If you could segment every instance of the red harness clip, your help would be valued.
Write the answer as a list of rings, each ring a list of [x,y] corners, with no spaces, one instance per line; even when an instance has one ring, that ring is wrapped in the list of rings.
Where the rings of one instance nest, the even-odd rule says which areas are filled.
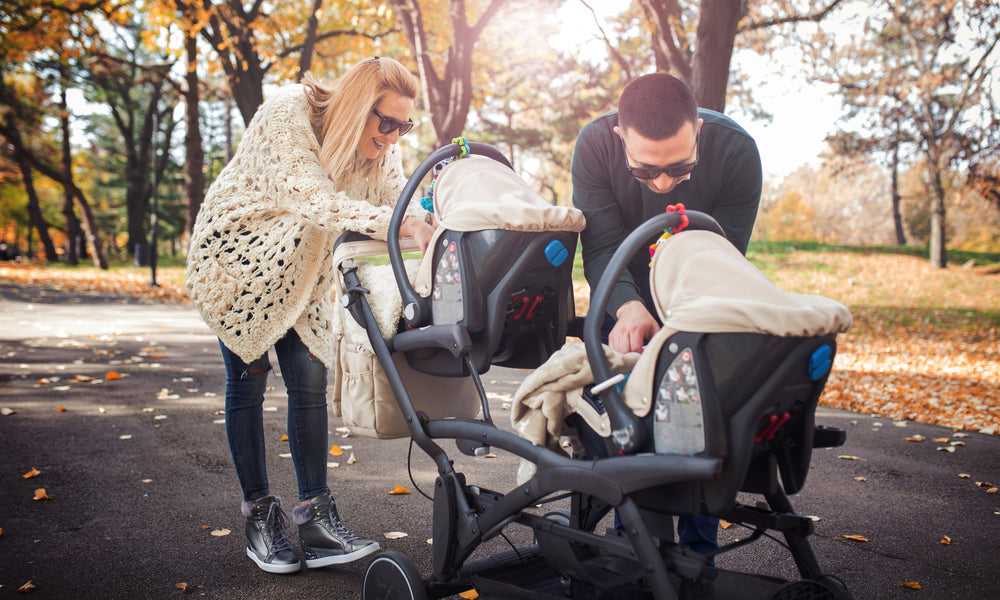
[[[681,220],[680,224],[676,227],[670,228],[670,232],[673,234],[681,233],[689,224],[689,220],[686,214],[685,204],[681,203],[672,205],[668,205],[665,210],[665,212],[678,212]]]

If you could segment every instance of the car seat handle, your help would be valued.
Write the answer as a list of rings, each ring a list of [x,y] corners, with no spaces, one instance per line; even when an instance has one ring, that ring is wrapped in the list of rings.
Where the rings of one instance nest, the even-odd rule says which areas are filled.
[[[583,338],[594,381],[609,382],[613,375],[602,345],[601,328],[612,291],[634,255],[641,249],[648,248],[649,240],[666,230],[676,230],[685,217],[688,221],[686,230],[706,230],[725,236],[724,232],[716,220],[709,215],[698,211],[687,211],[684,215],[677,210],[659,214],[642,224],[631,233],[616,250],[591,296],[591,303],[583,326]],[[645,428],[640,426],[640,420],[625,404],[617,387],[610,385],[601,391],[600,395],[610,420],[613,441],[621,454],[631,454],[644,446],[650,434]]]
[[[456,142],[439,148],[422,161],[408,179],[400,195],[391,217],[387,237],[388,254],[397,286],[401,294],[405,320],[410,327],[420,327],[430,323],[430,305],[428,300],[417,293],[408,278],[405,270],[399,236],[399,232],[411,199],[425,177],[438,163],[467,153],[481,155],[498,161],[510,168],[511,164],[499,150],[490,145],[477,142],[460,143]]]

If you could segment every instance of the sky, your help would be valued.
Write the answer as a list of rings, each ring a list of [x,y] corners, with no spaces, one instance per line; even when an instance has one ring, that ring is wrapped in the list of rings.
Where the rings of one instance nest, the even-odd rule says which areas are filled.
[[[738,110],[727,111],[728,115],[739,123],[757,142],[765,178],[780,180],[804,164],[818,165],[820,154],[825,147],[824,137],[834,131],[840,108],[839,101],[829,89],[807,85],[802,76],[802,67],[792,53],[764,60],[747,51],[734,59],[742,61],[741,68],[750,76],[756,100],[773,116],[772,122],[756,121]],[[585,55],[592,51],[596,57],[604,57],[605,51],[601,43],[593,41],[597,30],[591,14],[578,2],[572,1],[564,4],[557,14],[562,32],[553,43],[561,45],[582,45],[581,52]],[[622,0],[588,0],[601,18],[622,12]]]

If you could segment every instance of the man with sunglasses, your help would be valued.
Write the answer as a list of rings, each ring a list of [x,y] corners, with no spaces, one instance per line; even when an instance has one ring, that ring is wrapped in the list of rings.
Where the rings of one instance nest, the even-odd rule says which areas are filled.
[[[758,209],[762,185],[761,163],[755,141],[737,123],[718,112],[698,108],[692,92],[682,81],[665,73],[655,73],[637,78],[624,88],[618,108],[586,124],[577,139],[572,165],[573,204],[585,214],[588,226],[581,234],[583,265],[591,289],[595,289],[612,256],[628,234],[645,221],[674,204],[710,214],[720,223],[728,239],[745,254]],[[641,352],[644,345],[659,329],[649,289],[649,256],[636,255],[611,294],[603,332],[608,345],[619,352]]]
[[[581,236],[584,271],[592,290],[596,288],[615,250],[635,228],[673,204],[710,214],[720,223],[728,239],[745,254],[758,209],[762,185],[761,163],[755,141],[738,124],[718,112],[698,108],[692,92],[681,80],[663,73],[644,75],[625,86],[618,108],[586,124],[577,139],[572,165],[573,204],[585,214],[587,225]],[[637,253],[612,292],[602,331],[605,343],[619,352],[641,352],[645,343],[660,329],[650,291],[648,253]],[[678,519],[679,541],[695,550],[708,553],[717,547],[718,518],[701,516]],[[601,444],[586,444],[600,453]],[[707,563],[714,566],[714,558],[709,557]]]

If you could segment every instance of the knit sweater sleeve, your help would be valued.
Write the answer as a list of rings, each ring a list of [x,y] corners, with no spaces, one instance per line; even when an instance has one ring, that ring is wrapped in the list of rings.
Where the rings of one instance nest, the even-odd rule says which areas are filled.
[[[263,164],[256,165],[256,173],[273,172],[273,177],[257,177],[255,184],[273,186],[268,195],[275,200],[278,209],[298,215],[303,221],[318,228],[339,232],[349,230],[359,232],[377,239],[385,240],[392,210],[391,206],[376,206],[375,197],[359,197],[337,188],[318,160],[320,148],[309,121],[309,108],[302,85],[293,85],[282,89],[271,102],[262,105],[241,142],[241,146],[249,146]],[[384,178],[390,161],[383,161],[375,177]],[[371,196],[377,195],[381,183],[375,186],[369,185],[365,193]]]

